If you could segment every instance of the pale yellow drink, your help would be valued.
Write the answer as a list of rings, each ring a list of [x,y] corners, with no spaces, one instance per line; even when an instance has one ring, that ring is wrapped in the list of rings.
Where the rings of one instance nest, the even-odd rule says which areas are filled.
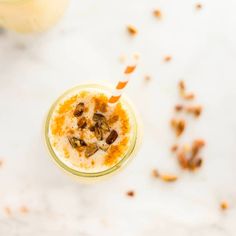
[[[138,129],[136,117],[131,106],[123,98],[115,104],[109,104],[108,99],[111,94],[109,89],[96,85],[79,86],[69,91],[57,100],[51,109],[47,118],[45,130],[46,140],[50,153],[53,158],[59,166],[63,168],[66,172],[78,177],[86,177],[88,178],[101,177],[112,173],[119,169],[130,159],[136,148],[138,143]]]
[[[25,33],[34,32],[40,32],[46,30],[57,22],[58,20],[63,14],[68,4],[69,0],[0,0],[0,27],[2,27],[19,32]]]

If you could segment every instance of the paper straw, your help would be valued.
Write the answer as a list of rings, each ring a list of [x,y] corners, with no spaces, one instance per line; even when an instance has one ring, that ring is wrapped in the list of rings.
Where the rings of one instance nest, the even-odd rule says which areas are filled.
[[[109,103],[116,103],[120,98],[124,90],[124,89],[128,83],[130,78],[130,76],[134,71],[136,67],[136,65],[130,65],[125,68],[124,75],[125,75],[123,80],[120,80],[116,86],[116,88],[113,95],[109,98]]]

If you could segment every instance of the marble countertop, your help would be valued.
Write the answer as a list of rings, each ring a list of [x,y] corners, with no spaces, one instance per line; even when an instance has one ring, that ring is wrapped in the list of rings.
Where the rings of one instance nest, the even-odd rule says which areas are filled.
[[[111,236],[154,236],[158,235],[193,236],[232,236],[236,234],[236,147],[236,111],[233,103],[236,99],[236,30],[235,1],[202,0],[203,9],[195,10],[196,1],[182,0],[128,0],[111,1],[73,0],[64,18],[55,28],[45,34],[25,36],[3,31],[0,36],[0,147],[0,159],[2,163],[0,170],[0,236],[52,235],[63,236]],[[73,181],[62,173],[49,158],[44,148],[42,138],[42,128],[45,115],[52,101],[65,90],[80,83],[87,83],[93,81],[115,83],[120,78],[123,65],[119,62],[120,57],[127,57],[139,52],[140,60],[135,77],[128,86],[126,93],[132,100],[141,114],[144,133],[142,146],[134,161],[121,173],[106,181],[90,185],[86,185]],[[204,161],[202,168],[193,173],[181,170],[178,165],[176,159],[170,152],[170,146],[175,141],[168,122],[173,116],[173,107],[178,100],[176,85],[180,79],[185,79],[189,89],[197,94],[196,103],[203,104],[204,112],[197,122],[189,117],[187,131],[180,142],[191,141],[196,138],[205,138],[207,145],[202,154]],[[163,172],[176,174],[179,178],[175,183],[165,183],[151,177],[151,172],[154,167]],[[127,24],[135,25],[139,32],[137,36],[132,38],[126,32]],[[163,14],[163,19],[159,21],[151,15],[154,8],[160,8]],[[219,207],[222,200],[228,201],[229,209],[223,212]],[[168,64],[162,60],[167,55],[171,55],[172,59]],[[125,194],[130,190],[136,191],[132,199]],[[148,83],[144,79],[146,74],[152,78]]]

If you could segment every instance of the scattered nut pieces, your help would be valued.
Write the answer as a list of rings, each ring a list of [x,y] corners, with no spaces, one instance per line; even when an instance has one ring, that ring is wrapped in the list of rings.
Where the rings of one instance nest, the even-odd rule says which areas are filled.
[[[175,144],[171,147],[171,152],[173,152],[173,153],[177,151],[178,150],[178,146],[179,145]]]
[[[135,196],[135,192],[132,190],[129,191],[125,194],[130,197],[134,197]]]
[[[149,82],[151,80],[151,76],[147,75],[144,76],[144,81],[147,82]]]
[[[171,122],[171,126],[173,129],[177,137],[181,136],[183,133],[185,129],[186,125],[184,120],[182,119],[176,120],[178,119],[172,119]]]
[[[177,154],[178,161],[180,165],[183,169],[187,169],[192,171],[196,169],[201,167],[202,163],[202,159],[199,155],[200,150],[204,147],[205,143],[204,141],[200,139],[201,140],[195,140],[190,148],[190,150],[188,150],[184,148],[179,152]]]
[[[163,181],[168,182],[174,182],[179,178],[175,175],[166,174],[162,175],[160,177]]]
[[[183,105],[177,104],[175,107],[175,111],[178,112],[183,111],[184,107]]]
[[[158,170],[156,169],[155,168],[152,172],[152,176],[155,178],[159,178],[163,181],[166,182],[174,182],[179,178],[175,175],[169,174],[160,174]]]
[[[157,18],[159,20],[163,19],[162,18],[162,13],[160,9],[155,9],[153,12],[153,16]]]
[[[87,121],[85,117],[83,117],[79,119],[77,123],[78,128],[80,129],[84,129],[87,125]]]
[[[97,152],[98,151],[98,147],[96,143],[91,143],[93,144],[89,144],[86,148],[85,153],[85,157],[87,158],[91,156]]]
[[[139,30],[135,29],[137,28],[131,25],[128,25],[127,28],[128,33],[133,36],[137,35],[138,31]]]
[[[222,210],[227,210],[229,207],[228,203],[226,201],[222,201],[220,204],[221,211]]]
[[[180,81],[179,81],[178,85],[179,93],[182,98],[186,100],[193,100],[195,97],[196,96],[192,93],[187,93],[186,90],[186,86],[184,81],[182,80]]]
[[[172,59],[173,58],[169,55],[168,55],[164,57],[164,61],[166,62],[170,62]]]
[[[105,153],[109,148],[110,146],[108,144],[104,143],[100,144],[99,145],[99,149],[103,150]]]
[[[83,140],[76,137],[68,137],[68,140],[72,147],[75,148],[82,147],[83,146],[87,146],[86,142]]]
[[[96,138],[99,140],[103,140],[103,132],[101,128],[98,124],[97,122],[95,125],[95,129],[94,133]]]
[[[196,117],[199,117],[201,115],[202,111],[202,107],[199,105],[195,106],[191,106],[186,108],[186,112],[190,114],[192,114]]]
[[[82,103],[79,103],[76,107],[74,111],[74,116],[78,117],[82,115],[85,109],[85,107],[84,103],[80,102]]]
[[[201,10],[203,7],[201,3],[197,3],[195,6],[196,11],[197,10]]]
[[[112,130],[108,137],[106,139],[106,143],[110,145],[115,142],[115,141],[118,137],[118,133],[114,130]]]
[[[24,206],[21,206],[20,208],[20,212],[24,214],[27,214],[29,211],[28,207]]]
[[[160,175],[157,169],[155,169],[152,171],[152,175],[155,179],[156,178],[160,177]]]

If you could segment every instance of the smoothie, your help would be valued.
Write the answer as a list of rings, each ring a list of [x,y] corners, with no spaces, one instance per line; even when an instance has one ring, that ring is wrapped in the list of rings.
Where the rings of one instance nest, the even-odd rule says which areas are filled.
[[[53,156],[61,163],[63,163],[63,168],[68,167],[67,171],[73,170],[74,174],[78,173],[98,174],[119,166],[118,164],[129,157],[133,151],[136,145],[137,133],[136,119],[130,106],[122,99],[115,104],[108,104],[109,92],[96,86],[86,87],[73,90],[57,101],[50,113],[48,119],[48,126],[46,129],[46,138],[50,147]]]
[[[58,20],[63,14],[68,4],[69,0],[0,0],[0,27],[2,27],[13,30],[18,32],[22,32],[26,33],[31,32],[38,32],[43,31],[47,29],[57,22]]]

